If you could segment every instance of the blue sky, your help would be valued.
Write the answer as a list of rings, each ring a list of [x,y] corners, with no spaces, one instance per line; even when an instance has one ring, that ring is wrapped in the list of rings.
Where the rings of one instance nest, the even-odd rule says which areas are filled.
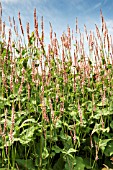
[[[51,22],[53,27],[54,32],[56,32],[58,37],[60,37],[64,30],[65,32],[68,24],[72,29],[76,30],[75,29],[75,22],[76,16],[78,19],[78,24],[80,29],[83,30],[84,26],[84,23],[87,27],[88,31],[91,30],[95,30],[95,25],[96,23],[99,27],[101,26],[100,19],[100,9],[102,9],[103,14],[108,27],[111,33],[113,33],[113,5],[113,0],[1,0],[3,9],[3,21],[6,21],[7,27],[8,25],[8,17],[9,15],[12,19],[13,15],[18,23],[18,13],[20,10],[22,21],[25,28],[26,26],[26,22],[29,21],[30,23],[31,31],[33,31],[33,13],[35,6],[37,10],[37,15],[40,22],[42,16],[44,17],[45,37],[45,38],[48,42],[49,36],[49,22]]]

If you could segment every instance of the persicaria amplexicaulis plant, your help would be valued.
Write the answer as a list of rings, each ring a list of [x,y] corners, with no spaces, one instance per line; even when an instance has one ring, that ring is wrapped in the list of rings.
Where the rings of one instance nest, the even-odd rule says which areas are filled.
[[[75,23],[75,30],[67,26],[67,31],[62,34],[59,39],[54,31],[51,22],[50,25],[50,29],[48,32],[49,42],[45,45],[44,19],[42,16],[40,24],[36,9],[34,9],[34,29],[31,33],[31,27],[29,22],[26,23],[26,31],[23,24],[20,11],[18,14],[18,18],[20,30],[20,35],[14,18],[9,17],[9,30],[7,34],[6,29],[7,24],[3,21],[2,14],[2,6],[0,2],[0,154],[0,167],[7,169],[36,170],[34,169],[44,170],[48,169],[54,170],[59,168],[63,170],[70,169],[78,169],[82,170],[91,169],[96,170],[102,169],[103,165],[113,168],[112,164],[113,148],[113,94],[113,52],[112,35],[110,35],[101,10],[100,12],[102,23],[101,29],[95,24],[95,32],[91,31],[88,31],[86,25],[84,25],[84,33],[80,30],[77,17]],[[85,50],[86,44],[87,44],[88,51]]]

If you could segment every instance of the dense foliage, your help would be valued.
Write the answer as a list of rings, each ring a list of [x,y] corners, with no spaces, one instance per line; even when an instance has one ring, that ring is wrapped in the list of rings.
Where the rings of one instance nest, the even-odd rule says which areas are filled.
[[[112,162],[113,158],[113,75],[112,45],[110,42],[111,35],[110,37],[105,22],[101,12],[102,22],[102,35],[101,37],[98,28],[96,25],[97,36],[94,36],[92,32],[88,35],[86,28],[85,30],[88,40],[90,53],[95,56],[95,60],[93,62],[90,58],[91,56],[86,57],[84,50],[83,39],[80,32],[80,42],[76,39],[73,59],[72,60],[71,45],[71,38],[70,29],[68,26],[68,34],[63,34],[61,38],[62,43],[60,47],[56,38],[56,33],[52,38],[52,27],[50,23],[50,38],[51,42],[48,47],[48,53],[45,49],[44,42],[43,17],[41,25],[42,28],[41,37],[39,36],[38,27],[38,22],[36,18],[36,9],[34,12],[34,22],[35,28],[34,32],[30,35],[29,30],[29,23],[27,23],[27,31],[28,43],[23,45],[20,38],[16,43],[11,38],[11,30],[9,30],[8,43],[5,38],[5,25],[1,23],[2,25],[0,47],[0,170],[6,169],[19,170],[71,170],[85,170],[89,169],[96,170],[102,169],[103,166],[113,168]],[[19,14],[19,20],[23,38],[24,36],[25,39],[20,16],[20,12]],[[19,37],[16,28],[14,27],[17,37]],[[76,24],[76,33],[79,34],[78,29]],[[13,24],[15,25],[15,21],[13,17]],[[107,54],[105,51],[107,48]],[[105,36],[105,31],[107,32]]]

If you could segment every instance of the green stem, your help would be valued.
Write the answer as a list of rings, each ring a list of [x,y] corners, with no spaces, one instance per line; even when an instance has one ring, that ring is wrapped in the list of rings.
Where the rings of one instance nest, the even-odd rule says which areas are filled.
[[[42,170],[42,144],[43,136],[42,135],[44,134],[41,134],[40,141],[40,151],[39,164],[39,170]]]

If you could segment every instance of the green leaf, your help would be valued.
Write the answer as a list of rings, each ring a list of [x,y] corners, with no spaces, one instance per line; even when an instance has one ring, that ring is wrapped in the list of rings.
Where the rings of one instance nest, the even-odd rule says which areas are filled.
[[[0,170],[7,170],[7,168],[0,168]],[[16,170],[18,169],[16,169],[12,167],[11,170]],[[12,168],[13,168],[14,169],[12,169]]]
[[[88,92],[94,92],[94,90],[88,87],[86,88]]]
[[[22,125],[27,122],[30,122],[35,123],[35,119],[31,118],[32,119],[26,119],[22,124]]]
[[[20,143],[25,144],[29,143],[32,139],[33,140],[34,131],[37,129],[33,126],[29,128],[24,130],[23,131],[20,135]]]
[[[107,110],[108,109],[103,109],[102,112],[103,117],[104,116],[108,116],[113,114],[112,112]]]
[[[102,59],[102,65],[106,64],[105,58],[103,56]],[[104,74],[103,72],[102,76]]]
[[[21,52],[16,48],[15,48],[17,53],[19,54]]]
[[[85,166],[84,162],[83,161],[82,157],[78,157],[78,156],[74,158],[67,158],[65,166],[65,170],[72,170],[70,169],[77,170],[84,170]]]
[[[23,66],[26,68],[27,68],[28,58],[25,58],[23,62]]]
[[[112,115],[112,112],[107,110],[108,109],[100,109],[96,111],[98,112],[91,118],[98,119],[100,119],[101,116],[105,116]]]
[[[21,165],[22,169],[23,169],[23,168],[28,170],[32,170],[30,169],[35,170],[35,168],[32,160],[30,159],[25,160],[23,159],[16,159],[16,161],[20,168]]]
[[[96,123],[92,132],[93,135],[95,132],[99,133],[100,132],[101,124],[98,124]]]
[[[67,155],[68,154],[75,152],[76,154],[77,150],[72,148],[71,148],[67,151]]]
[[[75,170],[84,170],[85,166],[84,162],[83,161],[82,157],[75,157],[74,166],[75,164],[74,169]]]
[[[64,163],[65,163],[62,155],[60,155],[60,157],[57,161],[53,167],[53,170],[63,170],[64,168]]]
[[[89,159],[91,158],[84,158],[84,161],[83,159],[85,166],[85,168],[90,169],[92,169],[91,163],[92,165],[93,163],[94,162]]]
[[[64,159],[67,155],[70,156],[72,158],[74,158],[72,154],[70,153],[76,152],[78,151],[72,148],[71,147],[68,151],[63,149],[61,152],[64,154]]]
[[[23,102],[25,102],[27,99],[27,97],[24,97],[20,100]]]
[[[104,154],[107,156],[112,156],[113,154],[113,141],[110,141],[107,145],[105,149]]]
[[[106,98],[103,104],[101,100],[99,103],[97,103],[97,106],[101,107],[104,106],[108,105],[108,99]]]
[[[90,112],[92,112],[93,109],[92,102],[89,101],[88,104],[87,110]]]
[[[26,52],[26,50],[24,48],[22,51],[22,57]]]
[[[56,128],[58,128],[62,127],[62,121],[58,119],[56,123]]]
[[[113,121],[111,121],[110,126],[113,130]]]
[[[105,133],[105,132],[109,133],[110,129],[108,126],[107,128],[103,129],[105,128],[101,128],[101,131]]]
[[[65,170],[69,170],[73,169],[74,170],[74,160],[75,162],[74,158],[68,157],[66,157],[65,162]]]
[[[99,148],[104,152],[105,148],[106,147],[108,142],[112,140],[110,139],[105,139],[101,140],[100,138],[99,144]]]
[[[74,118],[72,119],[76,120],[77,114],[75,111],[73,111],[71,112],[68,113]]]
[[[42,158],[45,159],[49,156],[49,155],[48,151],[46,147],[44,147],[44,150],[42,154]]]
[[[2,97],[1,95],[0,98],[1,101],[6,101],[7,99]]]
[[[11,120],[7,119],[7,128],[11,128],[11,124],[12,124]],[[1,122],[2,125],[5,121],[5,120],[4,118]]]
[[[36,105],[36,100],[32,100],[32,104],[35,105]]]
[[[56,145],[52,147],[52,151],[53,150],[56,152],[54,153],[59,153],[63,150]]]

